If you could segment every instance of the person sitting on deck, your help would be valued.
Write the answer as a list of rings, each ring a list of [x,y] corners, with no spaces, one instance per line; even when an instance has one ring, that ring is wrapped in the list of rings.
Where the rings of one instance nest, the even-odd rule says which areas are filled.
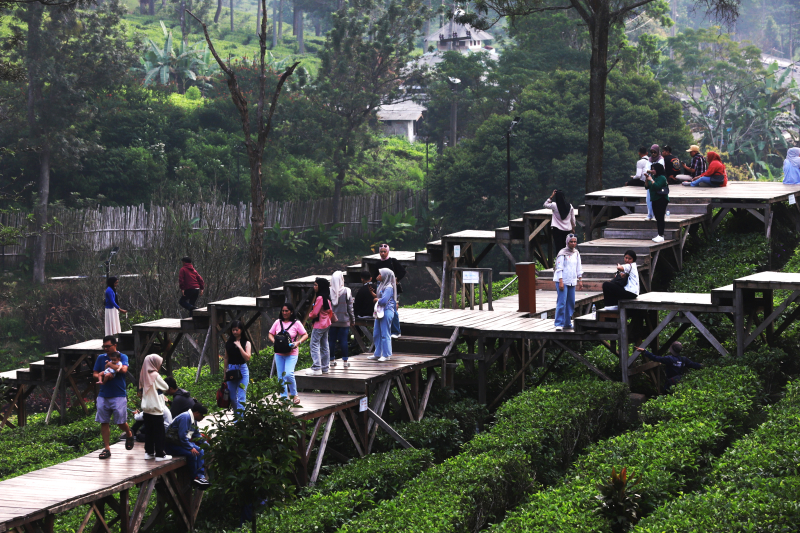
[[[647,172],[650,168],[650,162],[647,154],[648,152],[646,147],[643,146],[638,149],[639,158],[636,164],[636,174],[629,179],[625,184],[627,186],[633,186],[644,187],[647,174]]]
[[[554,190],[551,195],[544,203],[544,207],[553,211],[552,212],[551,230],[552,242],[559,247],[561,242],[565,242],[567,235],[574,233],[576,225],[576,220],[575,211],[573,207],[567,200],[563,191],[559,190]]]
[[[682,164],[683,169],[685,172],[674,177],[681,182],[689,182],[695,177],[702,175],[707,170],[707,165],[705,157],[700,153],[700,149],[698,145],[691,145],[687,151],[692,158],[691,165]]]
[[[108,354],[109,360],[105,369],[100,374],[97,382],[98,386],[103,384],[114,378],[117,372],[121,370],[122,366],[121,359],[121,355],[119,352]]]
[[[372,320],[374,309],[374,300],[377,296],[372,281],[372,277],[369,271],[362,271],[360,277],[363,285],[359,289],[355,297],[354,304],[354,313],[357,318]]]
[[[196,401],[186,389],[179,388],[175,378],[171,377],[168,377],[164,379],[169,388],[163,393],[168,396],[172,396],[169,409],[171,414],[170,420],[180,414],[190,409]]]
[[[662,155],[664,159],[665,172],[665,176],[667,179],[668,184],[678,184],[682,182],[675,177],[681,172],[681,162],[677,156],[673,155],[671,146],[665,145],[662,149]]]
[[[722,187],[726,186],[728,180],[726,167],[722,162],[720,157],[716,152],[710,151],[706,155],[708,166],[707,170],[699,176],[694,178],[691,182],[685,182],[681,185],[687,186],[700,187]]]
[[[207,409],[199,402],[195,402],[191,409],[177,416],[167,429],[165,450],[171,455],[176,457],[180,456],[185,457],[194,483],[199,489],[206,489],[210,484],[205,475],[204,468],[203,449],[196,443],[201,442],[202,437],[197,427],[197,422],[201,421],[207,413]]]
[[[640,288],[639,283],[638,270],[636,262],[637,254],[632,250],[626,250],[623,260],[623,264],[618,264],[615,278],[611,281],[604,282],[602,287],[606,306],[602,311],[618,311],[618,300],[629,299],[634,299],[638,297]]]
[[[783,183],[786,184],[800,184],[800,148],[796,147],[792,147],[787,151],[787,155],[783,167],[784,174]]]
[[[678,383],[686,372],[688,368],[697,369],[703,368],[702,364],[695,362],[679,354],[682,350],[682,344],[676,341],[670,347],[668,356],[657,356],[641,347],[637,347],[635,351],[641,351],[644,356],[653,361],[658,362],[664,365],[667,379],[666,390]]]

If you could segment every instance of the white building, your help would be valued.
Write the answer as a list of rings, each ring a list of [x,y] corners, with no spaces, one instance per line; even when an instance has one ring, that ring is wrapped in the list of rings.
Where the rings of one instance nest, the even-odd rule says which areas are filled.
[[[425,107],[412,101],[405,101],[381,106],[377,111],[378,120],[383,123],[384,131],[385,135],[400,136],[405,136],[409,142],[415,142],[418,129],[418,122],[421,120],[426,109]]]
[[[487,46],[489,41],[493,39],[492,35],[484,31],[476,29],[466,24],[460,24],[451,19],[435,32],[425,38],[425,49],[428,50],[429,46],[434,46],[436,51],[442,52],[454,50],[466,53],[484,50],[492,50],[492,48]]]

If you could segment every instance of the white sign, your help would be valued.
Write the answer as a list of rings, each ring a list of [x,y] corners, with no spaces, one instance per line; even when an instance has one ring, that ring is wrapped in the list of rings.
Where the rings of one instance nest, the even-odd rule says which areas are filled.
[[[792,194],[788,196],[789,205],[793,205],[796,204],[796,199],[794,194]]]
[[[543,312],[540,317],[542,320],[546,320],[547,318],[547,312]]]
[[[454,245],[453,252],[455,258],[459,258],[461,254],[460,255],[461,250],[461,246],[459,245]]]
[[[368,408],[368,397],[364,397],[360,399],[359,408],[359,412],[363,412],[367,410]]]
[[[468,284],[479,284],[479,271],[462,271],[463,279],[463,283]]]

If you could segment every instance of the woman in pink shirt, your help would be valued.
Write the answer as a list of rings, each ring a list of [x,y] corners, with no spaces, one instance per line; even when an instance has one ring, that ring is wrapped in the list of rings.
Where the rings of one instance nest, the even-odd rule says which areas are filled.
[[[275,353],[275,364],[277,375],[284,383],[283,397],[289,396],[295,404],[299,404],[301,399],[297,395],[296,383],[294,373],[299,354],[299,345],[308,339],[308,335],[301,322],[297,321],[294,307],[289,303],[285,303],[281,309],[281,316],[272,326],[268,334],[270,341],[275,343],[275,336],[283,331],[288,333],[290,341],[290,350],[285,353]]]
[[[328,333],[332,320],[333,313],[330,298],[330,281],[324,278],[316,278],[314,286],[316,297],[314,305],[308,316],[313,322],[310,346],[310,351],[312,359],[312,374],[317,375],[328,373],[330,356]]]

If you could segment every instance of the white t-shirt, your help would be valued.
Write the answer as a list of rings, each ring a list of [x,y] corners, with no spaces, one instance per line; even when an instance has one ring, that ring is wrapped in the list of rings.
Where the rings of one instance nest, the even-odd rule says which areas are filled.
[[[624,288],[627,292],[638,295],[640,290],[639,283],[638,268],[635,262],[634,263],[623,265],[623,271],[628,273],[627,283]]]
[[[647,171],[651,169],[651,164],[647,156],[643,156],[640,160],[637,161],[636,168],[636,173],[634,179],[645,181],[647,175]]]

